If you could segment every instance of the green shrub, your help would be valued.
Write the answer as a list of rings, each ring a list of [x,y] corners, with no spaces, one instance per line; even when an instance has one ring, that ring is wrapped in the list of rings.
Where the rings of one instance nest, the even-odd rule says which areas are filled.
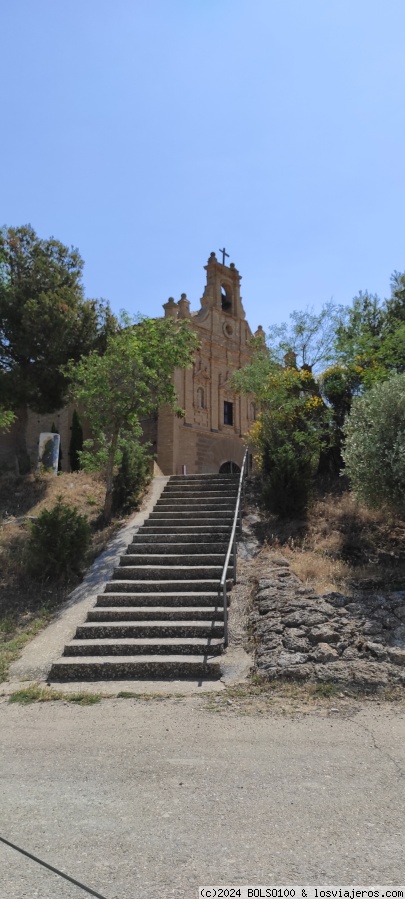
[[[397,512],[405,512],[405,374],[400,374],[374,386],[362,396],[354,399],[351,412],[346,422],[344,429],[346,440],[343,456],[354,493],[370,507],[385,505]]]
[[[59,497],[55,506],[50,510],[43,510],[36,521],[32,525],[27,547],[27,567],[30,573],[37,577],[50,577],[55,579],[66,577],[71,573],[78,573],[83,566],[90,538],[90,529],[86,516],[80,514],[77,509],[69,506]]]
[[[113,510],[128,512],[137,507],[139,496],[149,479],[150,475],[150,457],[145,446],[144,446],[135,441],[127,443],[123,446],[121,460],[117,473],[114,478],[113,487]]]
[[[283,518],[291,518],[305,515],[312,489],[315,469],[318,456],[314,455],[313,434],[308,435],[303,431],[290,432],[267,427],[267,432],[262,451],[263,498],[265,506],[268,510],[279,515]]]

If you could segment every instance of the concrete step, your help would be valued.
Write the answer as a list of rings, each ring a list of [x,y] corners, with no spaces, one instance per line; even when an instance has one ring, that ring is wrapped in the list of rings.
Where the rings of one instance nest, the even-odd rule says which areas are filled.
[[[147,566],[124,566],[114,569],[113,576],[113,580],[118,579],[131,580],[132,578],[138,581],[148,581],[149,579],[167,581],[173,578],[177,581],[182,580],[193,582],[202,580],[216,579],[219,584],[221,578],[223,566],[202,565],[196,566],[181,565],[165,566],[156,566],[152,564]]]
[[[157,534],[141,531],[134,535],[132,542],[129,546],[128,551],[131,552],[131,547],[136,547],[137,552],[139,547],[152,548],[157,546],[161,547],[170,546],[175,552],[180,551],[183,546],[190,547],[197,545],[209,546],[213,544],[217,547],[219,551],[227,550],[229,540],[225,540],[220,534],[208,532],[203,535],[196,533],[192,530],[186,534],[180,533],[165,533],[159,530]]]
[[[218,590],[210,592],[198,592],[197,590],[193,592],[180,591],[174,592],[143,592],[133,593],[129,591],[113,593],[108,590],[104,593],[97,596],[96,605],[96,609],[101,609],[114,607],[122,609],[138,607],[152,607],[157,608],[162,606],[163,604],[169,608],[178,607],[196,607],[198,608],[215,606],[217,602],[222,603],[222,597],[218,598]],[[230,601],[228,594],[228,606]]]
[[[91,622],[78,626],[75,635],[75,640],[130,638],[144,639],[161,638],[188,638],[195,637],[207,639],[211,637],[223,638],[223,622],[217,622],[195,621],[191,620],[181,621],[163,621],[148,622],[144,621],[126,622]]]
[[[185,501],[183,496],[181,503],[176,503],[172,501],[168,502],[157,503],[154,508],[154,512],[177,513],[192,512],[197,515],[203,512],[210,512],[214,517],[219,513],[227,513],[231,512],[233,516],[235,509],[235,502],[223,503],[203,503],[199,502],[195,503]]]
[[[135,638],[139,639],[179,637],[190,637],[207,638],[214,637],[221,638],[223,634],[223,620],[202,620],[193,618],[193,608],[188,608],[184,620],[158,619],[154,620],[116,621],[112,620],[93,622],[86,621],[83,625],[78,625],[74,639],[81,640],[104,638]]]
[[[131,551],[120,557],[120,566],[153,566],[158,567],[170,565],[171,566],[191,566],[212,565],[219,566],[224,564],[226,553],[191,553],[186,551],[182,553],[162,553],[159,546],[159,552],[142,554],[135,552],[131,543]]]
[[[151,654],[139,656],[90,656],[83,659],[75,657],[65,657],[53,664],[49,677],[51,682],[58,681],[85,680],[83,681],[144,679],[174,679],[185,678],[218,679],[221,675],[219,657],[207,657],[203,655],[184,655],[180,654],[160,656]]]
[[[191,555],[214,552],[216,554],[226,554],[228,547],[228,542],[219,542],[218,538],[209,542],[191,541],[186,542],[180,538],[170,541],[165,537],[160,540],[156,540],[147,542],[133,540],[127,549],[127,555],[139,555],[147,554],[149,559],[159,554],[171,556],[175,554],[178,556]]]
[[[175,475],[171,476],[168,484],[180,484],[184,485],[191,484],[199,484],[209,486],[220,484],[225,487],[234,483],[239,484],[239,475],[230,475],[208,474],[206,475]]]
[[[166,580],[137,580],[130,578],[126,578],[123,569],[116,569],[117,575],[122,574],[122,579],[110,581],[105,588],[106,593],[124,593],[128,592],[133,594],[142,593],[183,593],[192,592],[206,594],[206,592],[218,594],[219,584],[220,578],[202,579],[193,581],[189,578],[181,580],[176,580],[169,578]],[[227,582],[227,590],[231,589],[232,580],[228,577]]]
[[[190,534],[200,535],[211,534],[219,534],[226,538],[230,535],[232,528],[232,521],[222,524],[218,524],[216,520],[207,523],[203,525],[195,524],[179,524],[175,522],[168,522],[165,520],[156,520],[152,521],[146,520],[142,527],[142,533],[147,534],[166,534],[164,533],[185,535]]]
[[[215,503],[217,500],[230,499],[235,501],[238,493],[237,489],[231,492],[228,490],[224,490],[220,487],[216,490],[204,490],[204,488],[197,490],[191,487],[184,489],[173,487],[169,488],[167,487],[161,494],[158,500],[159,503],[161,499],[185,499],[205,500],[212,499]]]
[[[163,520],[169,523],[184,523],[193,521],[198,524],[204,523],[208,520],[216,524],[221,523],[232,522],[234,517],[234,512],[231,510],[197,510],[193,511],[187,507],[183,509],[168,511],[152,511],[147,521],[152,522]]]
[[[154,639],[149,640],[135,639],[102,639],[78,640],[73,640],[64,648],[64,657],[81,656],[124,656],[128,655],[139,656],[160,654],[167,655],[208,655],[213,656],[222,654],[223,648],[223,639],[214,639],[209,642],[205,639],[192,638]]]
[[[198,518],[204,513],[209,512],[211,517],[215,517],[218,515],[223,515],[226,513],[232,513],[228,516],[234,518],[235,505],[234,503],[218,505],[220,504],[196,504],[195,506],[191,503],[187,503],[185,504],[183,499],[183,503],[176,505],[172,503],[168,504],[156,504],[153,514],[161,513],[168,514],[175,514],[182,515],[185,513],[193,513],[194,516]]]
[[[195,506],[210,503],[221,506],[224,505],[230,505],[235,506],[236,496],[224,494],[223,491],[218,491],[218,493],[210,494],[204,491],[200,495],[196,495],[194,491],[186,493],[182,490],[179,494],[167,493],[162,493],[160,497],[157,501],[156,506],[169,503],[178,504],[189,504]]]
[[[183,621],[190,617],[196,621],[223,621],[223,606],[181,606],[146,605],[139,607],[135,605],[125,607],[107,606],[94,608],[89,611],[87,617],[87,622],[127,621]]]

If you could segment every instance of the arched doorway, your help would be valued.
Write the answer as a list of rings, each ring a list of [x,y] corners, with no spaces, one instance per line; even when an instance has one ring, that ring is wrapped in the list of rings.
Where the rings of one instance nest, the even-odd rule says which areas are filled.
[[[232,461],[227,461],[220,466],[219,473],[224,474],[236,474],[240,473],[240,466],[236,463]]]

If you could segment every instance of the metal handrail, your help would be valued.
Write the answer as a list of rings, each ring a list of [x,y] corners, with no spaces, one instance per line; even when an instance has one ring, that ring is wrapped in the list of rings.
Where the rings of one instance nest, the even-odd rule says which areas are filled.
[[[231,553],[233,550],[233,583],[236,583],[236,529],[239,518],[240,528],[242,527],[242,510],[241,501],[248,456],[248,451],[246,448],[243,460],[241,470],[236,504],[232,529],[221,578],[218,593],[219,597],[222,593],[224,614],[224,647],[228,647],[228,616],[227,593],[227,574]]]

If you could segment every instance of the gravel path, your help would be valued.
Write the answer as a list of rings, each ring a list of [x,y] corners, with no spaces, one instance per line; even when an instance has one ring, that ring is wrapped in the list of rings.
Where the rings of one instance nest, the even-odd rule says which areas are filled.
[[[405,705],[362,704],[349,700],[319,702],[317,706],[284,712],[281,703],[272,711],[228,700],[223,695],[167,699],[105,699],[98,705],[81,708],[61,701],[23,707],[0,701],[2,833],[6,837],[99,891],[109,899],[194,899],[198,885],[213,883],[324,884],[404,884]],[[78,899],[85,894],[0,844],[1,899]]]

